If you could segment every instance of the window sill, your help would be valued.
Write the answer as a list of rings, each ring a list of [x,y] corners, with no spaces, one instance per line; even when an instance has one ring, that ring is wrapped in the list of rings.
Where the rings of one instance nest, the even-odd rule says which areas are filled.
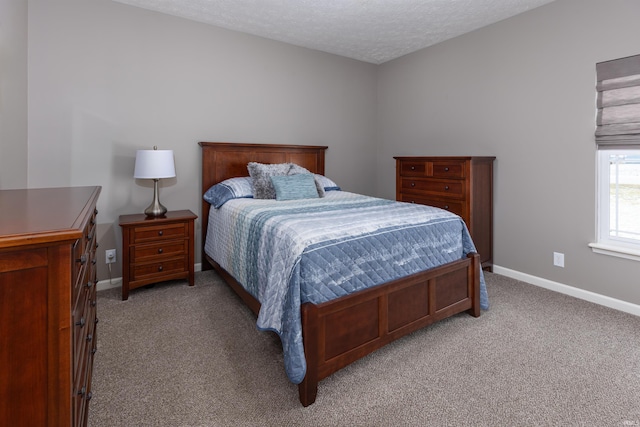
[[[617,257],[628,259],[636,261],[640,261],[640,249],[636,249],[623,246],[617,246],[598,243],[590,243],[589,246],[595,254],[596,253]]]

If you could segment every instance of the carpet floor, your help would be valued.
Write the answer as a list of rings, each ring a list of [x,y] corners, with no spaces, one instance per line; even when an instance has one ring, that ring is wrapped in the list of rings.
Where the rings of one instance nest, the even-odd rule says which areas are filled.
[[[485,273],[491,308],[476,319],[464,313],[422,329],[383,348],[321,381],[316,402],[305,409],[298,401],[297,386],[289,382],[284,371],[281,346],[277,335],[256,331],[254,315],[213,271],[196,273],[196,286],[190,287],[180,280],[132,291],[128,301],[121,301],[119,287],[98,292],[98,351],[95,356],[89,426],[537,426],[640,426],[640,318],[494,274]]]

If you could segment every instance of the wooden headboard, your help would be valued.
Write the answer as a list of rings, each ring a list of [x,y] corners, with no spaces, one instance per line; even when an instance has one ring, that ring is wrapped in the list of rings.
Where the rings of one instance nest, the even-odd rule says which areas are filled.
[[[215,142],[199,142],[202,149],[202,195],[213,185],[229,178],[236,177],[248,176],[247,166],[248,162],[271,163],[284,163],[289,162],[298,164],[312,172],[325,175],[325,151],[328,146],[280,145]],[[210,205],[202,199],[201,224],[202,270],[207,270],[212,268],[207,259],[204,252],[204,247],[208,223]]]

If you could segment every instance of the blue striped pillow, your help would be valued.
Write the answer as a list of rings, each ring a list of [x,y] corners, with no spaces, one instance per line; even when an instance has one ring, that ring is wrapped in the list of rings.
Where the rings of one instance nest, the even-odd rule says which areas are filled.
[[[252,198],[253,194],[252,179],[249,177],[237,177],[228,179],[217,184],[208,189],[203,198],[217,209],[229,200],[236,198]]]
[[[314,175],[309,173],[301,173],[303,174],[276,176],[270,176],[276,195],[276,200],[282,201],[285,200],[292,200],[314,198],[318,198],[319,196],[314,177]]]

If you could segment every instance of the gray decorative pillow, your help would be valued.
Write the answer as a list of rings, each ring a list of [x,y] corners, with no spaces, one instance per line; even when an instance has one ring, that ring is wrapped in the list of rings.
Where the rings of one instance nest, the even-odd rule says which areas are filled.
[[[310,171],[305,168],[293,163],[265,164],[254,162],[250,162],[247,166],[248,171],[253,181],[253,197],[256,199],[276,199],[276,193],[270,178],[274,176],[296,175],[305,173],[309,175]],[[321,180],[315,179],[315,183],[319,197],[325,197],[325,189]]]
[[[282,176],[289,175],[293,164],[289,163],[273,164],[263,164],[255,162],[249,162],[247,168],[250,175],[253,181],[253,196],[257,199],[276,199],[276,193],[271,181],[271,176]]]

